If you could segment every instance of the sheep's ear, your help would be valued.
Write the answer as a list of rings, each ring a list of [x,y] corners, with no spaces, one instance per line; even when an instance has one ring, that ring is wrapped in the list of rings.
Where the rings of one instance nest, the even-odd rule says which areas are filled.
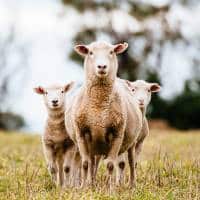
[[[151,92],[159,92],[161,88],[159,84],[157,83],[152,83],[151,82],[150,87]]]
[[[128,47],[128,43],[124,42],[125,43],[122,43],[114,45],[114,52],[117,54],[123,53]]]
[[[85,45],[76,45],[74,48],[74,49],[79,55],[84,56],[88,54],[89,50],[89,48]]]
[[[45,93],[45,89],[43,87],[39,86],[39,87],[34,88],[34,91],[38,94],[44,94]]]
[[[64,92],[66,92],[70,90],[74,84],[74,82],[73,81],[69,83],[64,86]]]

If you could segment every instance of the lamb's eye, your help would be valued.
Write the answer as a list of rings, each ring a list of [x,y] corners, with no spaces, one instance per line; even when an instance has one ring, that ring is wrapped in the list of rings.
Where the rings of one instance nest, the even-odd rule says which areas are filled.
[[[45,92],[45,95],[49,94],[47,93],[49,92]]]
[[[150,88],[149,90],[148,88],[148,92],[151,92]]]
[[[110,55],[114,54],[113,53],[113,51],[110,51]]]
[[[91,51],[90,50],[89,55],[93,55],[93,52]]]
[[[132,91],[133,92],[136,90],[133,88]]]
[[[64,93],[63,89],[61,92],[62,93]]]

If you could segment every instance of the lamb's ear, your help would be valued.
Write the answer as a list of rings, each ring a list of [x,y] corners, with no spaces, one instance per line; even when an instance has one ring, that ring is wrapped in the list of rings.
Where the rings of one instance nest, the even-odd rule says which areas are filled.
[[[85,45],[76,45],[74,48],[74,49],[78,54],[82,56],[86,56],[88,54],[89,50],[89,48]]]
[[[38,94],[44,94],[45,93],[45,89],[43,87],[39,86],[40,87],[37,87],[33,89],[35,93],[36,92]]]
[[[128,43],[124,42],[125,43],[122,43],[114,45],[114,52],[117,54],[123,53],[128,47]]]
[[[73,81],[69,83],[64,86],[64,92],[66,92],[70,90],[74,84],[74,82]]]
[[[161,86],[157,83],[150,83],[150,88],[151,92],[159,92],[161,88]]]

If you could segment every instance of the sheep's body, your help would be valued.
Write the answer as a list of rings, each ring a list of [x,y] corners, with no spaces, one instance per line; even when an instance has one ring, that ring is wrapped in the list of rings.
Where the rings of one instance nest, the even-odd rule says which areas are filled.
[[[94,170],[94,161],[95,155],[104,155],[107,159],[107,167],[109,174],[113,173],[114,163],[119,154],[128,150],[129,154],[129,160],[131,175],[131,180],[130,184],[133,185],[135,178],[135,161],[134,154],[132,150],[135,146],[138,135],[142,127],[142,116],[138,106],[132,99],[131,95],[127,92],[124,91],[124,86],[116,79],[117,63],[116,55],[113,55],[112,60],[110,56],[107,62],[109,66],[108,69],[107,76],[103,76],[95,67],[93,57],[89,57],[87,48],[97,51],[101,51],[101,56],[113,47],[113,45],[102,43],[94,43],[89,46],[90,47],[80,46],[81,53],[87,53],[85,60],[86,81],[78,94],[72,103],[70,108],[67,110],[65,119],[67,131],[69,132],[71,138],[78,144],[80,153],[82,158],[82,176],[83,174],[82,182],[84,185],[87,176],[89,183],[92,183]],[[122,44],[119,45],[115,48],[121,48]],[[69,115],[73,117],[70,120]]]

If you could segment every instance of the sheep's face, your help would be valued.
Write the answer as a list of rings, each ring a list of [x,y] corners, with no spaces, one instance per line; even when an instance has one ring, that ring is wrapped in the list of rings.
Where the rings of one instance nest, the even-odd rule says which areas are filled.
[[[70,89],[73,83],[70,83],[64,86],[65,87],[60,87],[54,86],[46,88],[40,86],[36,88],[34,88],[35,92],[39,94],[43,95],[44,101],[47,108],[53,110],[63,107],[65,103],[65,96],[66,92]]]
[[[140,108],[146,108],[150,102],[151,98],[151,94],[152,92],[156,92],[160,91],[160,87],[158,83],[149,83],[145,81],[141,80],[136,80],[138,81],[132,82],[127,81],[128,86],[131,91],[133,97],[134,97]]]
[[[116,75],[118,67],[116,55],[125,51],[128,46],[128,44],[127,43],[114,45],[104,42],[95,42],[91,44],[86,46],[87,45],[79,45],[75,46],[75,50],[81,55],[85,56],[85,61],[86,73],[90,73],[100,78],[104,78],[110,75]]]

